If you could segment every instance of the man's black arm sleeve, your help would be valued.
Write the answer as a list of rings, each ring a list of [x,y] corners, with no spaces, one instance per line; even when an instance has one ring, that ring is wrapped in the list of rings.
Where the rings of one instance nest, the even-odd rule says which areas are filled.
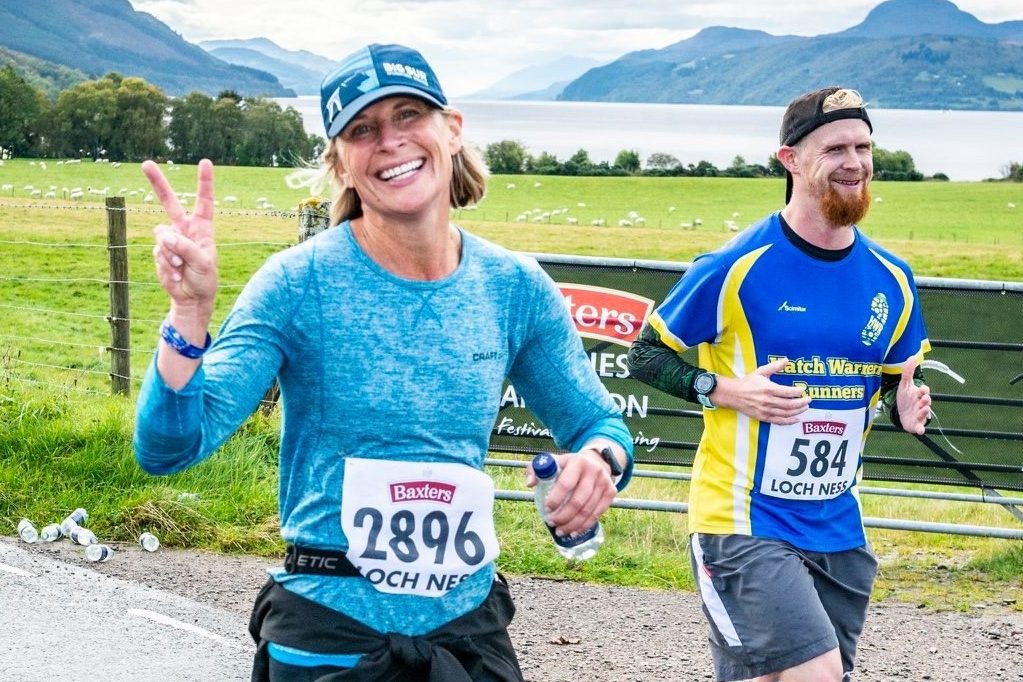
[[[903,430],[897,407],[897,392],[901,379],[901,375],[886,374],[882,376],[881,395],[881,402],[883,406],[883,411],[888,415],[891,422],[898,429]],[[918,365],[915,369],[914,374],[914,383],[918,386],[924,384],[924,376],[922,368]],[[926,422],[930,423],[930,417]]]
[[[631,346],[627,356],[627,367],[633,377],[655,388],[677,397],[696,402],[693,386],[694,379],[702,370],[686,361],[674,350],[662,342],[657,331],[645,323],[638,337]]]

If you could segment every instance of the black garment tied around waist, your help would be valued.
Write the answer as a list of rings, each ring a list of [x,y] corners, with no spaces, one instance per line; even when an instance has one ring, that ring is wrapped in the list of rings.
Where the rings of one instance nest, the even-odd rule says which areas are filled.
[[[515,610],[507,585],[502,579],[495,581],[489,595],[478,608],[422,636],[408,636],[395,633],[381,633],[345,615],[290,592],[270,579],[256,598],[248,629],[257,646],[251,682],[269,682],[269,642],[313,652],[328,654],[362,654],[355,668],[343,670],[320,677],[318,682],[521,682],[523,678],[507,629]]]

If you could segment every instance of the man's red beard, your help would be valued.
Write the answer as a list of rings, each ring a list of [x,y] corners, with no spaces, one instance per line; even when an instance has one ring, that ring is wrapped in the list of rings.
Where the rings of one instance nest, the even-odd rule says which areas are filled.
[[[861,192],[854,196],[842,195],[830,183],[821,201],[821,209],[824,216],[834,227],[843,227],[857,223],[865,217],[870,207],[871,199],[869,188],[865,183]]]

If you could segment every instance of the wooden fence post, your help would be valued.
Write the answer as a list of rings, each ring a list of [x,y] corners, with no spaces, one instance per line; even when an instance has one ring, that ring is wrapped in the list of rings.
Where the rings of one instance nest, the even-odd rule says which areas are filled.
[[[125,198],[120,196],[106,198],[107,229],[109,264],[110,313],[108,320],[111,326],[111,386],[113,394],[130,395],[131,372],[130,367],[130,323]]]

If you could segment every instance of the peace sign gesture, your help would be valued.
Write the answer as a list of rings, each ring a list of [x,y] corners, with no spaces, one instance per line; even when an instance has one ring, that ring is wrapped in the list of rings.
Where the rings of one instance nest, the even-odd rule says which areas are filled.
[[[142,163],[142,169],[170,220],[170,224],[159,224],[155,229],[156,244],[153,251],[158,279],[172,299],[172,311],[189,316],[195,315],[195,321],[202,320],[204,328],[212,314],[218,279],[215,242],[213,236],[213,164],[204,158],[198,165],[198,188],[194,211],[190,214],[186,213],[173,189],[157,164],[151,160]]]

